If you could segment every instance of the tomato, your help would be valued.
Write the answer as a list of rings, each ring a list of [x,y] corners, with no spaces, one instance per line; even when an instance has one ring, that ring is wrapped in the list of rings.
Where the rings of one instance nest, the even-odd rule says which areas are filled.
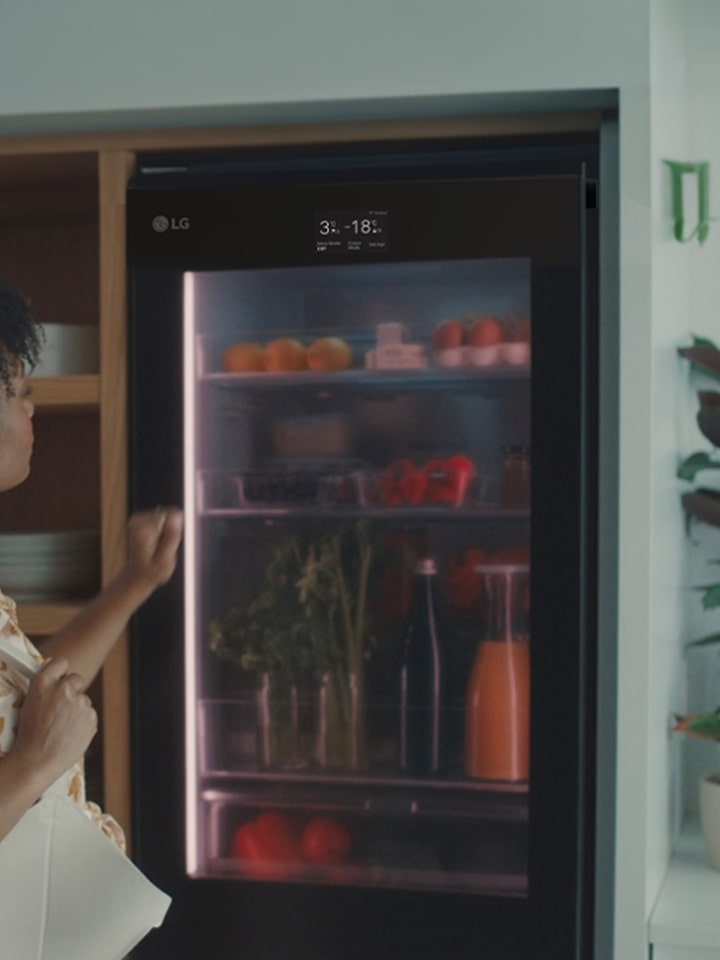
[[[299,839],[287,817],[277,813],[264,813],[255,820],[246,822],[237,829],[233,838],[232,855],[241,865],[244,873],[253,878],[277,880],[286,878],[292,864],[301,863],[301,855]]]
[[[272,854],[273,858],[287,862],[295,862],[300,860],[301,854],[299,836],[287,816],[280,813],[269,812],[259,815],[255,822],[257,834],[268,852]]]
[[[347,827],[339,820],[326,816],[318,816],[310,821],[303,832],[301,843],[303,857],[308,861],[315,864],[333,866],[340,865],[346,862],[352,847],[352,837]]]
[[[253,879],[270,880],[278,880],[284,878],[286,871],[285,865],[271,857],[258,833],[255,822],[247,822],[238,829],[233,837],[232,852],[233,858],[239,862],[244,873]]]

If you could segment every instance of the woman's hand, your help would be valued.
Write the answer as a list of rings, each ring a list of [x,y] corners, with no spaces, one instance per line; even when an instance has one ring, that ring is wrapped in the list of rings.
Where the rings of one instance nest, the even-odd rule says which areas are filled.
[[[171,578],[177,563],[177,554],[182,535],[183,521],[182,511],[173,507],[162,507],[155,510],[137,513],[130,518],[128,529],[128,543],[126,564],[97,597],[76,617],[59,632],[42,644],[42,651],[49,656],[66,656],[70,662],[73,670],[82,677],[85,687],[89,686],[127,625],[130,618],[155,590]]]
[[[82,690],[83,680],[76,674],[68,673],[68,660],[61,656],[46,663],[31,682],[20,713],[17,735],[11,753],[40,784],[40,793],[82,757],[97,731],[98,718],[89,698]]]
[[[136,513],[131,516],[128,526],[128,544],[126,565],[122,575],[125,582],[139,590],[144,600],[170,579],[176,567],[178,550],[182,536],[183,524],[182,511],[174,507],[159,507],[154,510]]]

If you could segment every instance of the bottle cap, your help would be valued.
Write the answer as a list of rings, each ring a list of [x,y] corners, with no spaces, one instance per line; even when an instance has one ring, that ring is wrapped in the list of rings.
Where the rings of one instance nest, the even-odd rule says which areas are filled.
[[[417,561],[415,567],[415,573],[420,575],[437,574],[437,567],[436,560],[430,556],[426,558],[423,558]]]

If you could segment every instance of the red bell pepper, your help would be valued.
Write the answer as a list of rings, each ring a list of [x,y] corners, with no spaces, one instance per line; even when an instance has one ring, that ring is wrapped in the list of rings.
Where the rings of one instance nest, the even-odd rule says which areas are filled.
[[[465,499],[470,482],[475,472],[475,467],[473,462],[468,457],[461,455],[449,458],[446,462],[446,470],[448,474],[448,482],[452,490],[453,496],[453,503],[457,506],[461,506]]]
[[[407,473],[400,479],[399,484],[400,492],[405,502],[410,505],[418,505],[424,502],[428,484],[427,477],[423,471],[419,470],[414,470]]]

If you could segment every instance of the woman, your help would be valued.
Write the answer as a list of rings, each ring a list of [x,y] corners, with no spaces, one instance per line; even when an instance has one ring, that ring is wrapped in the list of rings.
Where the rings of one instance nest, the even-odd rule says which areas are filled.
[[[174,572],[182,531],[182,513],[174,507],[133,515],[128,527],[128,553],[124,570],[67,626],[43,645],[43,656],[23,634],[18,623],[14,602],[0,591],[0,633],[14,648],[44,665],[29,684],[0,658],[0,842],[51,784],[63,776],[68,794],[99,827],[124,850],[124,836],[118,824],[85,797],[82,757],[97,731],[97,715],[86,692],[134,612]],[[42,334],[23,296],[0,277],[0,492],[21,484],[29,474],[33,443],[31,387],[26,377],[38,361]]]

